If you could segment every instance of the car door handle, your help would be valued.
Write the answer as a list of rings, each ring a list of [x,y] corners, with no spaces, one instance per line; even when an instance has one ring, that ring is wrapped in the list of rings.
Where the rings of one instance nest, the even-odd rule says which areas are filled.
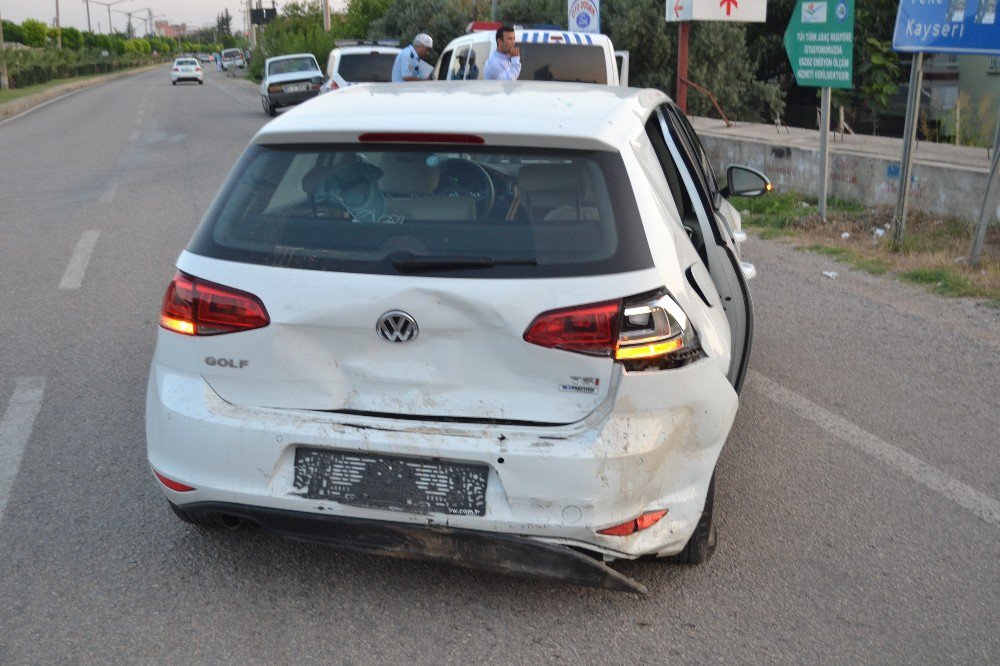
[[[757,271],[755,265],[751,263],[743,261],[740,261],[739,264],[745,280],[749,281],[749,280],[754,278],[757,274]]]
[[[735,243],[740,244],[745,243],[748,237],[745,231],[740,230],[733,230],[733,239]]]

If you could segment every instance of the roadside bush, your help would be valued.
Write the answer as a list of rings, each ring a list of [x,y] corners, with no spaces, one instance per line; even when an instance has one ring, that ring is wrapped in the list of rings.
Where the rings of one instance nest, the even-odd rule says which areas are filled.
[[[21,88],[63,78],[104,73],[148,64],[152,61],[149,56],[137,53],[126,55],[111,54],[107,57],[102,57],[100,49],[69,50],[21,48],[0,50],[0,55],[7,63],[10,87]]]

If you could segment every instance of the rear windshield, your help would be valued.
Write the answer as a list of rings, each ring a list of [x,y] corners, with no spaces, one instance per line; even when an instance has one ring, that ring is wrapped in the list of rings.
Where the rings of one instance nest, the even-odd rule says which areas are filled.
[[[362,54],[342,55],[339,64],[337,73],[347,82],[390,82],[396,55],[392,53],[375,53],[373,54]]]
[[[272,75],[301,72],[313,71],[319,69],[315,59],[302,57],[291,59],[281,60],[271,63],[268,67],[268,74]]]
[[[317,270],[389,274],[412,272],[453,277],[536,277],[605,274],[648,268],[653,265],[632,191],[620,154],[604,152],[480,149],[407,150],[396,147],[353,146],[251,146],[237,164],[188,248],[194,253],[228,260]]]
[[[191,59],[180,59],[175,62],[175,65],[182,66],[198,66],[198,61]]]
[[[607,84],[607,66],[604,49],[599,46],[569,45],[538,43],[520,43],[522,69],[518,80],[562,81]]]

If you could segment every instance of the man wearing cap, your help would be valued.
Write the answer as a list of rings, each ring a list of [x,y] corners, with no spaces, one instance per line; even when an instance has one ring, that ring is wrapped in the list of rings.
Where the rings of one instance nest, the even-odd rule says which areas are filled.
[[[434,44],[431,37],[424,33],[416,34],[412,44],[398,53],[392,71],[392,82],[399,82],[423,80],[427,77],[420,76],[420,65],[422,60],[428,53]]]

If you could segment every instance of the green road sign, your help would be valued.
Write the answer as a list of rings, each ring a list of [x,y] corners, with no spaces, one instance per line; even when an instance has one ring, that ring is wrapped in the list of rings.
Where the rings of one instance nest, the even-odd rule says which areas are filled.
[[[821,1],[799,0],[784,35],[784,45],[798,85],[816,87],[853,88],[854,0],[833,0]]]

